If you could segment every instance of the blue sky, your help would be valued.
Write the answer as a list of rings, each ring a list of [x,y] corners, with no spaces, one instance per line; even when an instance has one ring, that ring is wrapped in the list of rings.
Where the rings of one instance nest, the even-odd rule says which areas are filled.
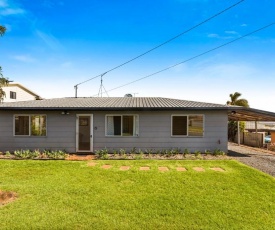
[[[0,38],[0,63],[5,77],[20,83],[46,98],[67,97],[74,96],[74,85],[100,74],[148,50],[195,25],[237,2],[239,0],[156,0],[152,1],[140,0],[133,1],[129,0],[84,0],[80,1],[66,0],[0,0],[0,24],[6,26],[7,30],[6,35]],[[240,92],[244,98],[248,99],[251,107],[264,110],[275,112],[275,25],[220,49],[164,72],[123,88],[109,92],[109,96],[123,96],[127,93],[132,93],[139,97],[165,97],[225,104],[229,97],[229,93]],[[245,0],[244,2],[188,33],[143,57],[107,74],[103,78],[103,85],[108,90],[135,80],[185,60],[262,27],[275,21],[275,1],[269,0]],[[98,94],[100,83],[100,77],[79,86],[78,95],[87,97]]]

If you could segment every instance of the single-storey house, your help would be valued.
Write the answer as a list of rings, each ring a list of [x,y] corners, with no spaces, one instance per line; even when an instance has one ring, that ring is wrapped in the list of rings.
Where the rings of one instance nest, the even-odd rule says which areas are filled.
[[[158,150],[174,148],[187,149],[191,151],[201,151],[218,149],[227,152],[227,134],[228,120],[254,120],[275,121],[275,113],[241,107],[164,98],[112,97],[93,97],[89,98],[70,98],[48,99],[18,102],[0,103],[0,151],[12,151],[18,149],[64,149],[70,153],[93,152],[99,149],[108,148],[111,152],[115,149],[125,149],[129,150],[133,148],[145,150],[146,149]]]

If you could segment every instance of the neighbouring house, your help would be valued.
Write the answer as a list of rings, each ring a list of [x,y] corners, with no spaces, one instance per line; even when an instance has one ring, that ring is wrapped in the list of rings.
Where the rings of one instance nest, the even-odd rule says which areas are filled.
[[[3,102],[16,102],[21,101],[36,100],[40,100],[41,98],[40,96],[24,86],[18,83],[9,82],[8,86],[2,87],[3,91],[4,91],[6,96],[3,98]]]
[[[201,151],[218,149],[227,152],[227,134],[228,120],[260,120],[275,121],[275,113],[248,108],[216,104],[164,98],[143,98],[133,97],[109,98],[94,97],[90,98],[67,98],[38,100],[0,104],[0,151],[12,151],[16,149],[64,149],[71,153],[91,152],[107,147],[111,152],[114,150],[125,149],[129,150],[133,148],[145,150],[146,149],[158,150],[174,148],[187,149],[191,151]]]

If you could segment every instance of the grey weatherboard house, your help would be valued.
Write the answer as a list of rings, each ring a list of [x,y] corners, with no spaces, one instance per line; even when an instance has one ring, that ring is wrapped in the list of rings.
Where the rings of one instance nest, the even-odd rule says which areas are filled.
[[[18,102],[0,103],[0,151],[13,151],[17,149],[64,149],[70,153],[93,152],[98,149],[107,148],[111,151],[123,148],[129,150],[133,148],[145,150],[150,149],[157,150],[173,148],[187,149],[191,151],[201,151],[219,149],[227,152],[227,123],[233,108],[237,110],[238,108],[217,104],[162,98],[147,98],[127,97],[107,98],[94,97],[90,98],[71,98],[49,99]]]

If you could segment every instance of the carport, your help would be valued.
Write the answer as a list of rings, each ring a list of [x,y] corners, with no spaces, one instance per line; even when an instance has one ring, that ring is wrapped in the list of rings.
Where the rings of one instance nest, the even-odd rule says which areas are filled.
[[[239,106],[229,106],[228,109],[228,120],[231,121],[237,121],[238,123],[238,129],[237,133],[238,137],[238,144],[240,144],[240,130],[239,121],[255,121],[256,134],[258,132],[257,129],[257,122],[260,121],[264,121],[266,122],[271,121],[275,122],[275,113],[261,110],[250,108],[243,107]],[[275,137],[274,140],[271,140],[272,143],[275,143]]]

